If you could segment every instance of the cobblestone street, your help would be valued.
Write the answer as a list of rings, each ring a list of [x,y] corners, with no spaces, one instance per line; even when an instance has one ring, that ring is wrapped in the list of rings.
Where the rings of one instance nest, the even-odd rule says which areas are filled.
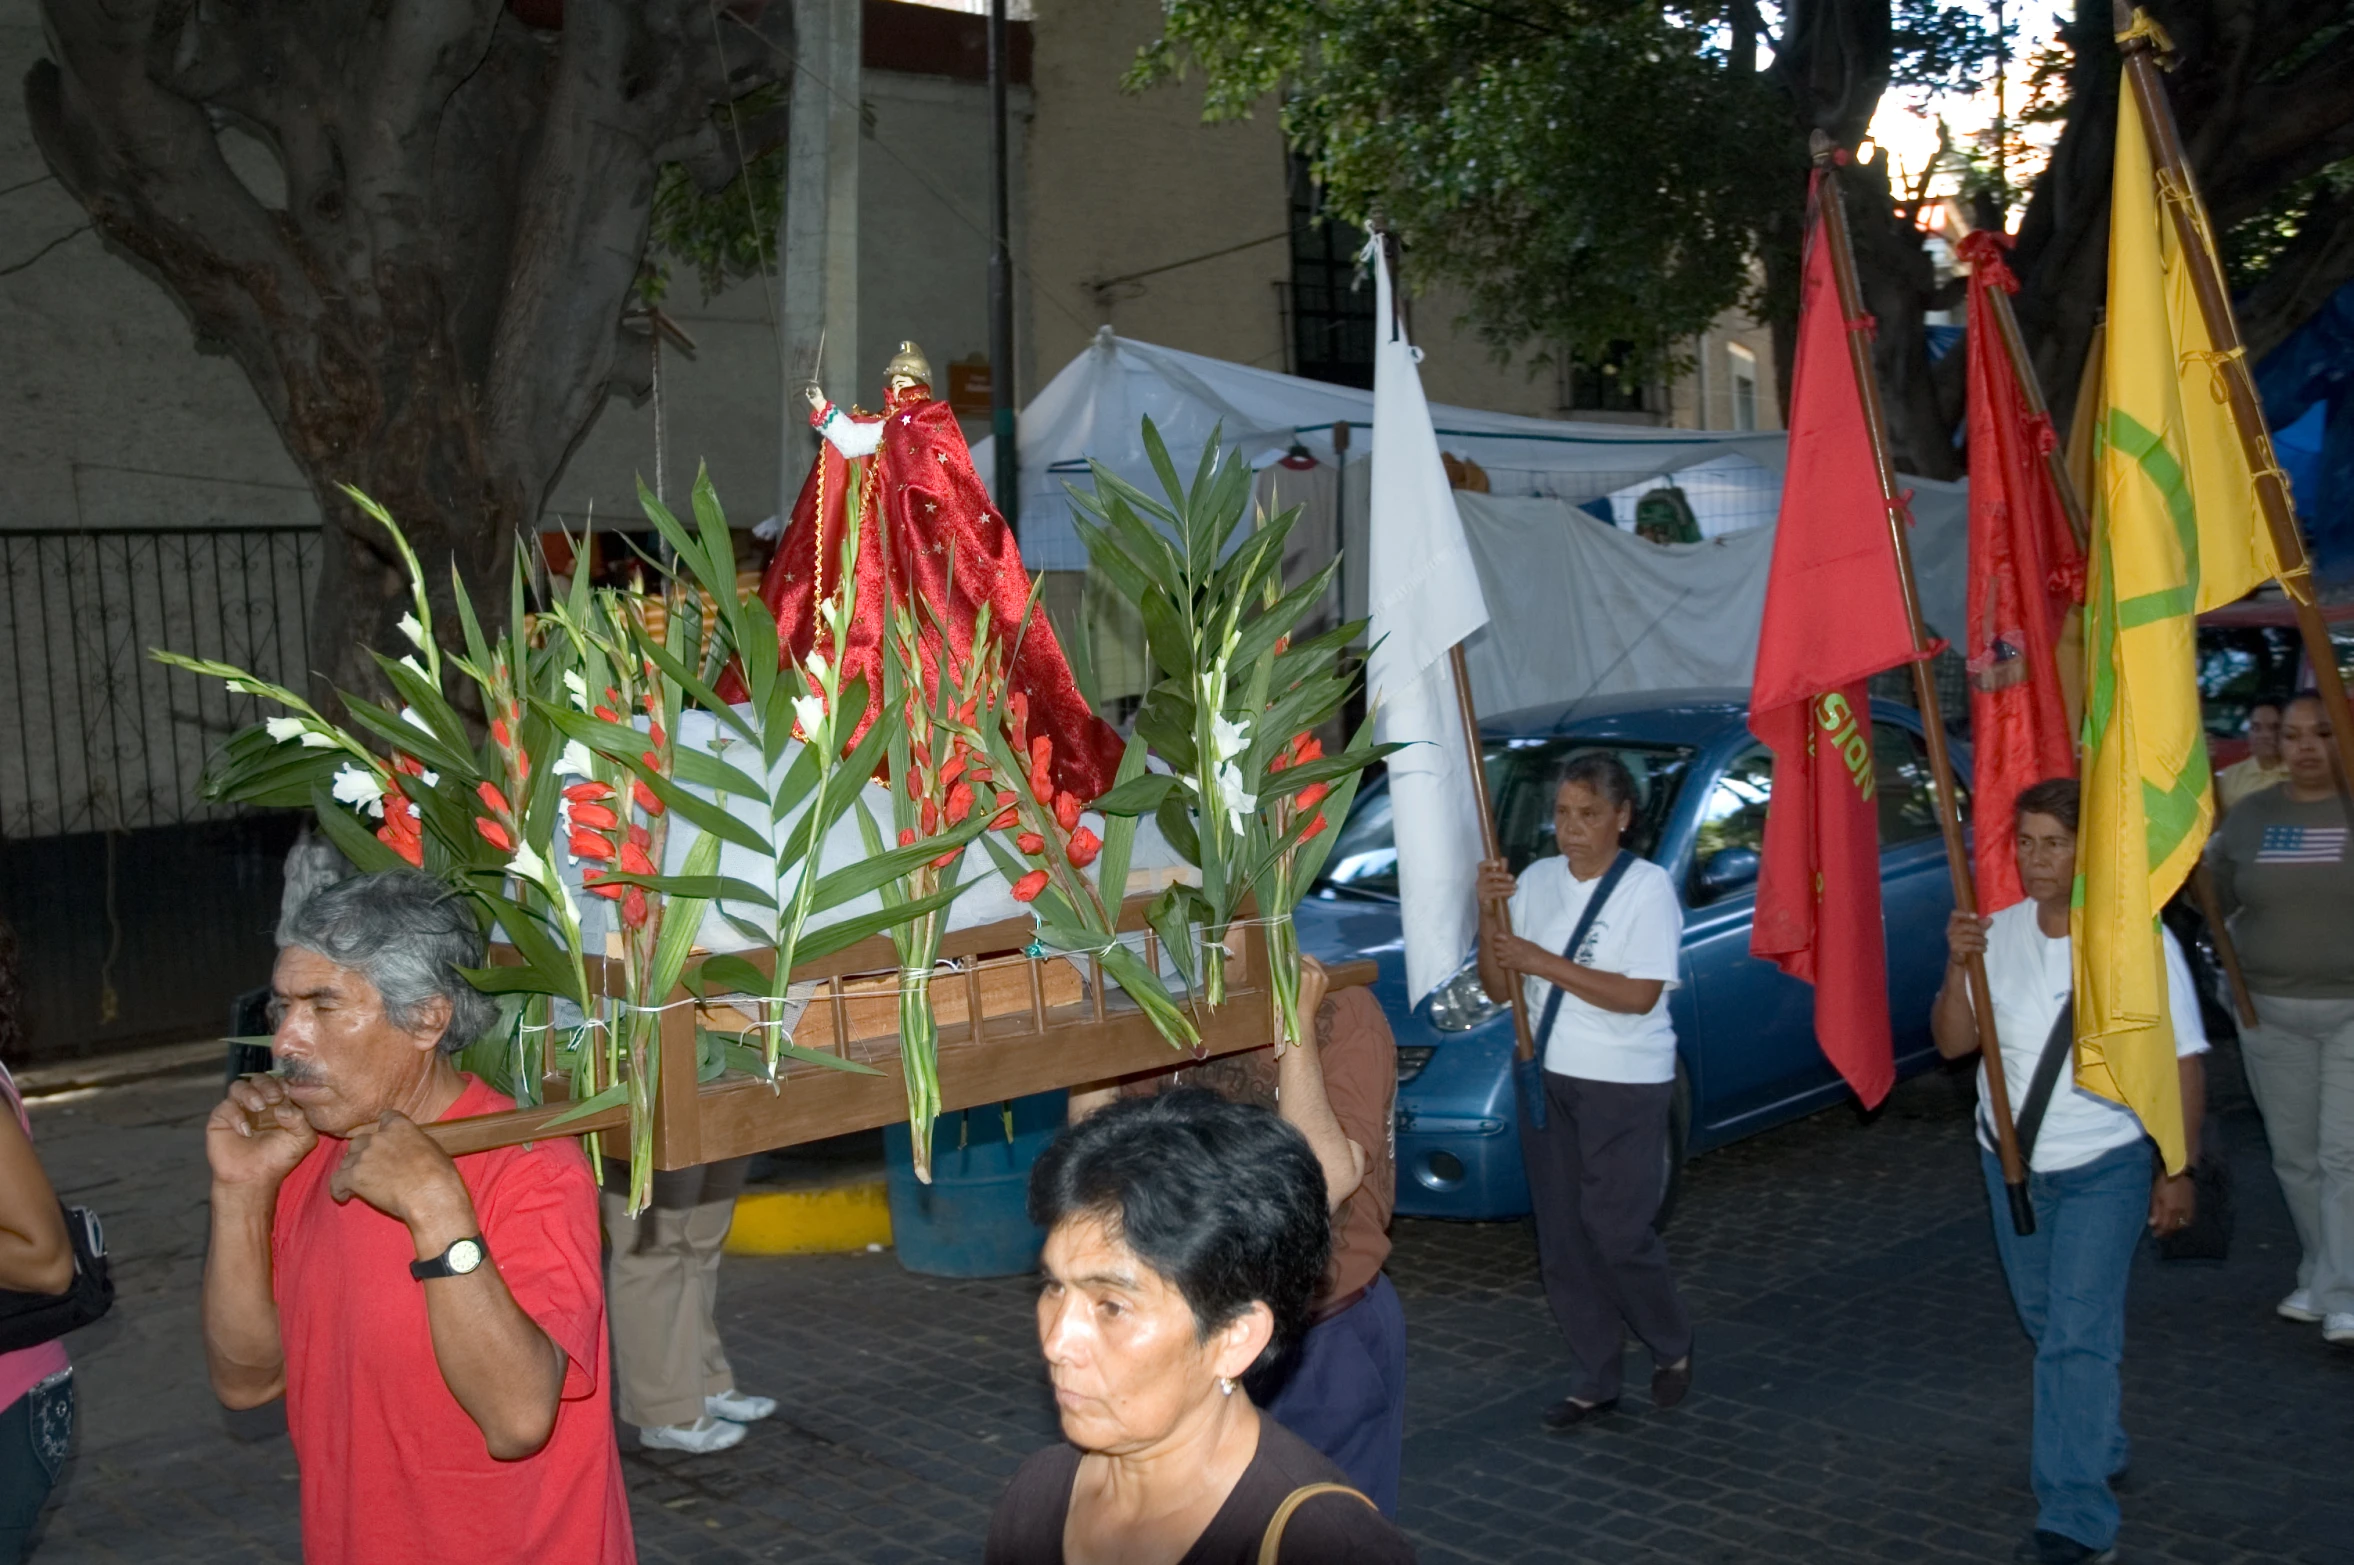
[[[1409,1315],[1411,1380],[1402,1518],[1426,1561],[2003,1560],[2034,1518],[2026,1481],[2030,1354],[2000,1285],[1961,1092],[1950,1078],[1914,1081],[1871,1123],[1839,1109],[1695,1162],[1669,1242],[1702,1326],[1694,1400],[1670,1416],[1640,1405],[1596,1430],[1549,1437],[1534,1416],[1565,1382],[1524,1226],[1400,1222],[1392,1271]],[[991,1504],[1021,1455],[1054,1437],[1024,1281],[950,1282],[909,1276],[886,1255],[728,1260],[722,1321],[741,1384],[785,1403],[734,1452],[707,1458],[627,1453],[640,1553],[651,1561],[975,1560]],[[205,1390],[195,1317],[206,1198],[198,1125],[216,1094],[213,1080],[178,1077],[38,1105],[36,1131],[61,1193],[104,1212],[122,1294],[114,1315],[75,1343],[83,1432],[37,1562],[294,1561],[298,1554],[294,1459],[273,1410],[230,1420]],[[2295,1254],[2256,1121],[2226,1050],[2215,1076],[2239,1187],[2240,1226],[2226,1266],[2138,1264],[2128,1338],[2126,1420],[2136,1447],[2122,1548],[2128,1561],[2354,1562],[2354,1359],[2272,1316]]]

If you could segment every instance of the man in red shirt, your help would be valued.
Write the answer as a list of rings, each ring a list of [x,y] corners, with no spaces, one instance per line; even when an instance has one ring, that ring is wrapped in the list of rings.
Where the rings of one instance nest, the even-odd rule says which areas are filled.
[[[457,971],[483,963],[483,940],[468,909],[432,877],[403,871],[349,879],[314,896],[291,921],[274,971],[276,1075],[238,1081],[206,1125],[213,1217],[203,1296],[203,1331],[212,1383],[224,1405],[251,1408],[283,1394],[302,1479],[304,1554],[310,1565],[414,1565],[417,1560],[625,1565],[635,1554],[604,1378],[607,1359],[596,1184],[576,1143],[558,1138],[451,1160],[419,1125],[503,1109],[512,1101],[454,1067],[449,1056],[488,1025],[493,1008]]]

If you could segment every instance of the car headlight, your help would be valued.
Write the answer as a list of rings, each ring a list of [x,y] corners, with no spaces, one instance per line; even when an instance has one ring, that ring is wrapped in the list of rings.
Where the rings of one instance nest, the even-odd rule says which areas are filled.
[[[1475,959],[1467,963],[1433,992],[1429,1001],[1429,1021],[1440,1032],[1461,1032],[1473,1029],[1496,1015],[1502,1008],[1489,995],[1482,984]]]

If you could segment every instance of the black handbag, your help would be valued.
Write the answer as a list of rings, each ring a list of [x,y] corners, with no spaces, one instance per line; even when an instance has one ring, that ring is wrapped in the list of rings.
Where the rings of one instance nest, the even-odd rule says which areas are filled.
[[[63,1293],[43,1294],[0,1289],[0,1352],[10,1352],[52,1341],[102,1318],[112,1306],[115,1294],[102,1226],[96,1215],[86,1208],[61,1205],[75,1260],[73,1283]]]

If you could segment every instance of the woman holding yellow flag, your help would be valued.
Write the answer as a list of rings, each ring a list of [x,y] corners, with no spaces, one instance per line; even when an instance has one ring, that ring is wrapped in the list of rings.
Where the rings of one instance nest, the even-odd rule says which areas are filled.
[[[2073,779],[2038,782],[2018,795],[2014,844],[2025,899],[1987,918],[1955,911],[1949,923],[1950,966],[1932,1012],[1932,1034],[1942,1055],[1957,1060],[1980,1050],[1979,1030],[1963,975],[1970,956],[1984,956],[2004,1068],[2017,1108],[2017,1139],[2036,1216],[2032,1236],[2014,1232],[1992,1135],[1982,1122],[1979,1135],[1996,1242],[2020,1320],[2035,1347],[2031,1477],[2040,1508],[2034,1530],[2014,1558],[2053,1565],[2113,1560],[2121,1515],[2111,1484],[2127,1465],[2128,1449],[2120,1418],[2126,1284],[2139,1235],[2179,1232],[2195,1215],[2189,1170],[2173,1176],[2153,1164],[2151,1136],[2134,1110],[2076,1086],[2071,1068],[2074,1041],[2070,906],[2076,870],[2079,787]],[[2197,1147],[2207,1045],[2188,964],[2170,932],[2162,936],[2186,1145]]]

